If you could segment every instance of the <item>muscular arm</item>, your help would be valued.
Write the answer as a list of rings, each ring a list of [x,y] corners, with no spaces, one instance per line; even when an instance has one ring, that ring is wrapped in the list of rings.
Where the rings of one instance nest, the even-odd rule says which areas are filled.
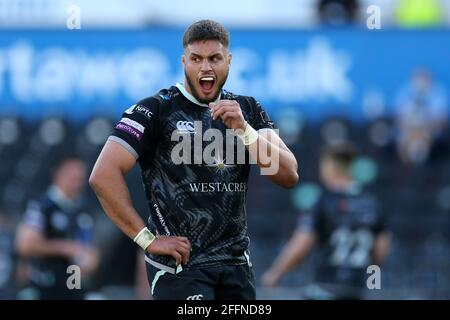
[[[133,207],[128,188],[124,176],[132,169],[135,164],[135,159],[126,149],[116,142],[108,140],[99,156],[91,174],[89,181],[90,185],[96,194],[105,212],[111,219],[126,235],[132,239],[145,227],[145,223]],[[152,254],[169,255],[175,259],[177,265],[181,263],[187,264],[189,258],[191,246],[189,240],[184,237],[168,237],[162,236],[156,238],[146,250]]]
[[[246,146],[251,156],[255,159],[258,166],[263,170],[262,173],[269,176],[272,181],[281,186],[287,188],[292,188],[298,183],[299,177],[297,172],[298,166],[295,157],[277,134],[272,129],[260,129],[258,139],[250,145]],[[235,130],[239,130],[243,133],[247,125],[238,102],[234,100],[221,100],[218,104],[210,103],[211,113],[213,119],[221,118],[227,127]]]
[[[132,169],[136,162],[134,157],[120,145],[108,139],[96,162],[88,182],[96,194],[105,212],[118,227],[129,237],[133,239],[138,233],[146,225],[134,208],[132,204],[129,192],[124,176]]]
[[[257,161],[257,165],[262,169],[268,169],[268,178],[275,183],[281,186],[288,188],[294,187],[299,182],[298,169],[298,165],[295,157],[293,154],[273,129],[262,129],[258,131],[259,135],[258,140],[253,144],[248,146],[249,153]]]
[[[311,250],[315,242],[315,237],[313,233],[296,231],[290,240],[285,246],[280,254],[267,272],[263,276],[263,284],[267,286],[272,287],[276,285],[283,275],[290,271],[293,267],[302,262]]]

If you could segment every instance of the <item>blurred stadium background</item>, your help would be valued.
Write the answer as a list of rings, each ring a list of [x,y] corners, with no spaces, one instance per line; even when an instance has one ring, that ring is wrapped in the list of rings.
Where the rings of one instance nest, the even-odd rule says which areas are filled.
[[[296,189],[287,191],[265,182],[264,178],[254,173],[248,197],[248,214],[253,264],[258,281],[293,230],[297,215],[312,203],[318,192],[318,151],[324,144],[350,140],[360,148],[362,155],[353,168],[355,177],[380,198],[393,237],[392,248],[382,270],[382,290],[368,291],[367,299],[450,299],[450,142],[448,129],[450,76],[450,1],[428,0],[258,0],[210,2],[199,0],[184,1],[120,0],[0,0],[0,210],[5,232],[13,233],[28,200],[45,191],[49,181],[48,157],[67,151],[79,152],[92,166],[113,125],[123,111],[137,100],[181,80],[183,75],[180,63],[182,31],[192,22],[202,18],[217,19],[231,30],[233,62],[227,88],[233,92],[256,96],[262,103],[299,159],[301,182]],[[97,241],[102,249],[102,260],[91,287],[98,297],[109,299],[135,297],[136,246],[118,231],[104,214],[90,189],[86,188],[84,199],[95,221]],[[273,290],[258,288],[258,297],[262,299],[301,299],[301,289],[309,282],[314,271],[314,255],[283,280],[281,287]],[[127,177],[136,208],[145,216],[147,209],[137,168]],[[66,24],[70,5],[79,6],[81,15],[81,30],[68,30]],[[381,30],[369,30],[366,24],[370,5],[379,6],[381,15]],[[0,286],[5,284],[13,263],[6,251],[0,251]],[[12,286],[19,294],[25,285],[20,281]]]

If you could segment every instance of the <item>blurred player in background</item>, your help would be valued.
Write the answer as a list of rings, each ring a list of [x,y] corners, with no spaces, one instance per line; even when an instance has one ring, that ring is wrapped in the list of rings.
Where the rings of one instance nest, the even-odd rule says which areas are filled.
[[[353,180],[349,170],[356,155],[355,148],[347,144],[342,145],[326,147],[321,153],[320,166],[321,179],[325,189],[310,212],[306,212],[299,217],[297,229],[288,243],[270,268],[263,276],[262,281],[265,286],[272,287],[277,285],[281,277],[306,258],[315,244],[319,245],[319,260],[315,270],[315,284],[306,289],[306,299],[360,299],[366,285],[367,275],[366,270],[368,266],[374,264],[379,265],[387,253],[389,245],[389,237],[380,210],[374,197],[361,191]]]
[[[190,26],[183,36],[184,53],[182,58],[185,74],[184,84],[177,84],[137,103],[125,112],[102,151],[91,175],[90,182],[106,212],[122,231],[142,247],[146,252],[148,278],[154,299],[255,299],[254,277],[248,253],[249,241],[247,230],[245,203],[250,165],[248,161],[242,164],[225,157],[222,144],[215,153],[214,163],[205,163],[204,159],[196,164],[183,162],[179,165],[173,161],[172,152],[178,141],[173,141],[173,133],[191,137],[200,136],[201,150],[205,147],[202,140],[203,133],[214,127],[224,138],[228,129],[234,130],[245,146],[242,153],[246,158],[250,154],[260,167],[264,167],[257,149],[268,150],[270,155],[279,154],[279,170],[268,178],[283,187],[293,187],[298,181],[296,158],[273,130],[273,124],[262,107],[254,98],[236,95],[222,89],[227,79],[231,63],[231,55],[229,51],[229,33],[221,24],[208,20],[202,20]],[[146,194],[149,202],[150,214],[147,226],[133,207],[124,177],[134,166],[137,161],[140,165]],[[236,136],[233,135],[232,145],[234,160],[238,154]],[[199,122],[203,128],[195,127]]]
[[[397,128],[397,147],[400,158],[405,164],[421,164],[426,162],[433,151],[445,152],[445,146],[447,138],[445,134],[448,123],[448,101],[445,88],[444,89],[427,69],[417,69],[413,74],[409,82],[398,93],[396,99],[396,116],[395,120]]]
[[[52,184],[47,191],[39,200],[30,202],[18,229],[16,241],[17,252],[23,257],[28,258],[30,263],[28,269],[30,285],[34,295],[30,298],[45,299],[83,299],[85,294],[83,288],[89,275],[95,270],[98,260],[98,253],[92,242],[92,234],[93,220],[87,213],[82,212],[79,202],[79,197],[87,181],[87,171],[86,164],[78,157],[70,155],[61,157],[54,166]],[[78,265],[81,270],[81,290],[75,289],[70,290],[67,286],[67,280],[69,276],[66,269],[71,265]]]

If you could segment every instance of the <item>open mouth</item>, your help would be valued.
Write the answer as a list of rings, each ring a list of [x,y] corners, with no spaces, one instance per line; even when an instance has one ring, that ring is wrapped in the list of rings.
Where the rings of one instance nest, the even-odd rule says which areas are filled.
[[[199,81],[202,91],[206,93],[210,93],[212,90],[215,82],[215,78],[211,76],[207,76],[205,77],[201,77]]]

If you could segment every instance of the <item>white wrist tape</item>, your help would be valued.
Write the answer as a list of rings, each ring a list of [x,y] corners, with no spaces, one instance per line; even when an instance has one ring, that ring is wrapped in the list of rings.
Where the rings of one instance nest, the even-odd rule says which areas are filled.
[[[244,145],[248,145],[252,144],[257,141],[257,140],[259,136],[258,132],[253,128],[246,122],[246,125],[245,130],[243,134],[240,134],[236,133],[237,136],[242,140]]]
[[[156,238],[148,229],[147,227],[144,227],[136,236],[133,241],[139,245],[143,250],[146,250],[147,248]]]

